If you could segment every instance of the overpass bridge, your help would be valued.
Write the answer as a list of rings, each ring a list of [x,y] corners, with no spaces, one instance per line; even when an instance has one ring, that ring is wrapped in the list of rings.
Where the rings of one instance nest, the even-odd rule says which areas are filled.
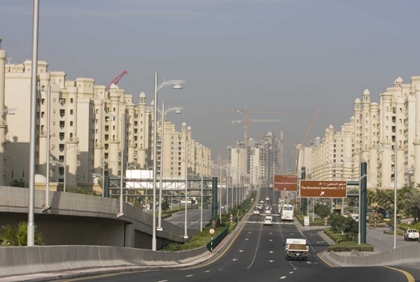
[[[96,245],[137,248],[150,249],[152,244],[152,215],[132,206],[125,202],[123,208],[124,215],[117,218],[119,210],[119,203],[117,199],[73,193],[56,192],[50,191],[49,204],[51,209],[43,212],[42,208],[45,203],[45,190],[35,190],[35,223],[38,229],[43,235],[44,243],[48,245]],[[7,224],[15,224],[21,221],[27,222],[29,188],[23,188],[4,186],[0,186],[0,226]],[[163,231],[157,232],[157,248],[159,249],[170,242],[185,242],[183,228],[162,219]],[[190,238],[200,231],[195,229],[188,229],[187,233]]]

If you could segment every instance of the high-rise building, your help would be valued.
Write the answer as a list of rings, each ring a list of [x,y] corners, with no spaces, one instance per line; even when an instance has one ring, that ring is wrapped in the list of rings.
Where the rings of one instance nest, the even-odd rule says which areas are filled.
[[[394,82],[393,86],[386,88],[385,92],[380,94],[380,103],[371,102],[371,93],[366,89],[362,95],[362,99],[357,98],[354,103],[353,110],[353,115],[348,122],[341,127],[341,131],[334,131],[333,126],[327,128],[323,140],[311,148],[312,152],[312,173],[314,179],[333,180],[358,180],[360,176],[360,162],[365,161],[368,165],[368,174],[362,177],[368,177],[368,188],[387,188],[394,187],[395,181],[398,187],[420,183],[420,124],[420,76],[412,76],[410,83],[404,84],[402,78],[398,77]]]
[[[283,136],[281,131],[280,134],[280,139],[276,138],[272,132],[268,132],[264,135],[263,139],[258,141],[251,138],[248,141],[248,149],[243,148],[242,143],[238,141],[235,147],[228,147],[228,160],[230,160],[230,166],[232,169],[231,176],[233,180],[238,176],[235,173],[239,167],[244,168],[240,170],[241,174],[246,175],[245,177],[249,178],[252,185],[263,185],[267,186],[271,184],[275,175],[282,173],[283,163]]]
[[[50,182],[63,182],[66,170],[66,187],[85,187],[94,185],[94,174],[101,174],[104,168],[109,175],[117,176],[121,174],[121,152],[124,148],[124,168],[151,169],[153,161],[153,112],[151,108],[154,102],[147,106],[145,93],[140,93],[138,105],[134,104],[133,96],[113,84],[108,91],[105,86],[96,85],[93,78],[79,78],[67,81],[65,72],[49,71],[47,62],[38,60],[37,122],[36,173],[50,176]],[[0,50],[0,110],[2,114],[0,121],[0,140],[4,139],[0,147],[0,171],[0,184],[8,185],[14,181],[21,180],[27,183],[29,178],[30,106],[31,60],[20,64],[5,64],[6,54],[5,50]],[[166,177],[185,177],[185,141],[189,142],[189,173],[210,176],[211,150],[192,139],[192,130],[183,123],[181,132],[176,131],[175,125],[165,119],[165,139],[163,161],[163,167],[160,166],[160,121],[158,125],[158,174],[162,168],[162,175]],[[47,132],[47,118],[50,114],[50,133]],[[47,158],[50,162],[50,172],[46,171]],[[50,134],[50,149],[47,148],[47,138]],[[50,113],[48,107],[48,99],[50,103]]]

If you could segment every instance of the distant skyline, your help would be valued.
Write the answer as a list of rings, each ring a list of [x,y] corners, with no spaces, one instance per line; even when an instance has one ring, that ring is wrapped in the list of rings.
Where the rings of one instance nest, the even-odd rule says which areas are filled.
[[[41,0],[39,59],[48,61],[50,70],[65,71],[70,79],[89,77],[94,78],[97,84],[107,85],[121,71],[128,70],[129,74],[120,81],[119,86],[138,100],[139,93],[146,92],[148,104],[153,98],[153,75],[156,70],[161,79],[186,79],[183,91],[161,90],[160,100],[171,106],[184,106],[183,114],[170,117],[179,130],[183,120],[193,128],[193,138],[211,148],[214,160],[220,154],[226,159],[227,146],[233,145],[243,137],[242,125],[229,122],[244,117],[231,111],[246,107],[250,110],[287,112],[282,116],[254,115],[251,118],[282,119],[281,123],[255,123],[250,126],[249,137],[260,140],[266,131],[271,131],[278,137],[280,130],[284,132],[284,166],[289,167],[289,152],[294,151],[292,143],[300,143],[318,107],[323,107],[312,129],[308,142],[318,136],[323,137],[325,130],[331,123],[336,130],[352,116],[354,99],[361,97],[365,88],[370,90],[373,101],[379,102],[379,96],[400,75],[407,83],[412,75],[420,75],[418,56],[420,39],[417,34],[419,2],[414,0],[397,1],[273,0],[211,0],[207,1],[189,0],[168,1],[115,0],[87,1]],[[0,2],[0,36],[3,40],[2,47],[7,50],[12,63],[19,63],[31,58],[32,0],[14,0]]]

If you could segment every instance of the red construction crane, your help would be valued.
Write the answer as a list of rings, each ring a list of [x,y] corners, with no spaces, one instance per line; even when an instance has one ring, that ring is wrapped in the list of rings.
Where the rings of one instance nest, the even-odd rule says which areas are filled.
[[[119,75],[114,78],[106,88],[106,90],[107,92],[112,84],[118,85],[117,84],[120,80],[125,74],[128,74],[128,72],[129,71],[126,70],[122,71]]]

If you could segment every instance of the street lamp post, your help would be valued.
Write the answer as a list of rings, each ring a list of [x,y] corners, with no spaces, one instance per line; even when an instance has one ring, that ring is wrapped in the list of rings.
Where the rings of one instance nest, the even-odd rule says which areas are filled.
[[[187,219],[188,209],[187,205],[188,187],[188,142],[187,135],[185,135],[185,209],[184,228],[184,239],[188,239],[187,228]]]
[[[181,107],[173,107],[166,110],[165,109],[165,104],[163,100],[162,103],[162,109],[163,110],[159,111],[161,115],[161,139],[160,144],[161,142],[160,151],[160,172],[159,193],[159,205],[158,224],[157,231],[163,231],[163,229],[161,225],[162,217],[162,198],[163,176],[163,170],[164,148],[164,125],[166,114],[170,112],[174,112],[177,114],[181,114],[183,108]]]
[[[157,155],[157,117],[158,107],[157,109],[158,101],[158,91],[163,88],[167,86],[173,85],[173,89],[182,89],[181,83],[182,85],[185,80],[174,80],[164,81],[162,84],[158,85],[158,73],[155,73],[154,78],[154,107],[153,112],[154,110],[153,133],[153,205],[152,212],[153,216],[152,221],[152,250],[156,251],[157,240],[156,237],[156,189]]]
[[[47,119],[46,132],[47,136],[46,153],[46,183],[45,200],[45,204],[42,210],[45,211],[49,209],[50,209],[49,202],[50,179],[50,140],[51,136],[50,131],[50,126],[51,104],[51,85],[47,85]]]
[[[33,23],[32,58],[31,81],[31,87],[30,114],[31,118],[30,127],[30,149],[29,172],[29,181],[28,214],[27,241],[27,246],[34,246],[35,236],[34,208],[35,204],[35,172],[36,150],[36,138],[37,116],[37,76],[38,54],[38,45],[39,23],[39,0],[33,0]]]

